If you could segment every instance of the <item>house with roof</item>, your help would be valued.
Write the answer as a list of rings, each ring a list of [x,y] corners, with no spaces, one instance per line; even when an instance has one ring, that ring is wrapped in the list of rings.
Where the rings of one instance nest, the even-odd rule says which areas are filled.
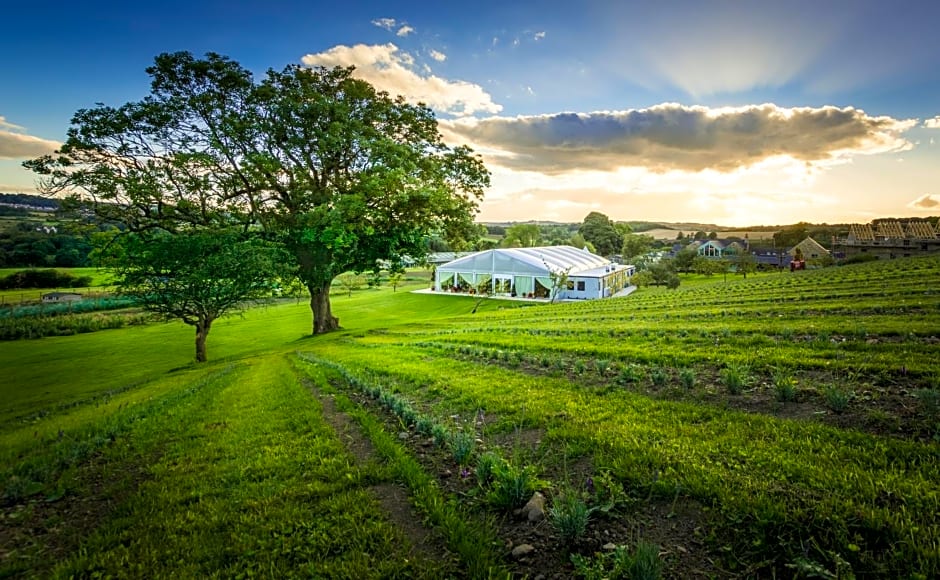
[[[530,248],[500,248],[482,251],[452,261],[436,268],[433,290],[442,292],[550,299],[593,299],[611,297],[629,285],[630,278],[635,272],[635,266],[617,264],[590,251],[569,246],[546,246]],[[564,276],[568,277],[563,285],[557,283]]]
[[[700,243],[695,248],[698,255],[710,259],[726,259],[735,258],[743,253],[746,248],[738,242],[733,240],[719,240],[708,240]]]
[[[876,259],[888,259],[940,253],[940,225],[935,225],[926,220],[911,220],[904,222],[897,220],[881,220],[870,224],[850,224],[847,236],[833,241],[833,251],[848,258],[861,255],[872,256]]]
[[[799,253],[805,260],[814,260],[828,257],[832,254],[824,247],[811,237],[809,236],[797,244],[787,252],[791,258],[796,258]]]
[[[67,302],[73,302],[82,300],[82,294],[71,292],[60,292],[56,291],[42,294],[41,297],[42,302],[46,303]]]

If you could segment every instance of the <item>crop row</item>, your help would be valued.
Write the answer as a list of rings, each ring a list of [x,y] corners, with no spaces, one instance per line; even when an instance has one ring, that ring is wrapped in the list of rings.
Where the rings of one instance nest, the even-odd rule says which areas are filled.
[[[316,355],[350,368],[362,368],[393,377],[408,396],[456,413],[480,410],[517,418],[521,412],[528,420],[548,430],[548,439],[595,451],[595,464],[609,467],[627,486],[648,485],[652,476],[661,492],[672,495],[678,490],[714,507],[725,518],[730,542],[738,553],[779,565],[782,553],[793,559],[808,546],[816,559],[832,563],[838,555],[861,573],[896,575],[940,573],[940,491],[934,474],[940,466],[937,446],[884,439],[808,423],[782,420],[681,403],[657,401],[622,390],[591,394],[564,378],[530,376],[496,366],[445,358],[429,361],[427,351],[405,347],[362,348],[348,342],[340,346],[322,344]]]
[[[106,314],[100,313],[75,314],[50,317],[38,317],[4,318],[0,319],[0,341],[6,340],[37,339],[49,336],[65,336],[95,332],[99,331],[146,324],[152,321],[153,317],[149,314],[129,311]]]

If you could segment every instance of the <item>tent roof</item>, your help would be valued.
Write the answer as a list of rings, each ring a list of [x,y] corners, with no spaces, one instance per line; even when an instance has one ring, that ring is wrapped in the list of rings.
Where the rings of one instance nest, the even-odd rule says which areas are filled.
[[[515,267],[530,272],[558,272],[567,270],[573,275],[585,271],[603,267],[612,263],[607,259],[571,246],[546,246],[527,248],[501,248],[479,252],[439,266],[437,270],[454,271],[477,271],[494,269],[501,272],[504,268],[499,265],[515,262]]]

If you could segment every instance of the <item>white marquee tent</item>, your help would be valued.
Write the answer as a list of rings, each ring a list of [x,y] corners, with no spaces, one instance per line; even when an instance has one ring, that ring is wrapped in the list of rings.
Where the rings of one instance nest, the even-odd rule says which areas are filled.
[[[552,273],[560,274],[567,271],[568,277],[565,287],[558,288],[556,298],[600,298],[610,296],[628,284],[633,267],[615,264],[600,256],[569,246],[549,246],[529,248],[505,248],[482,251],[450,262],[437,267],[435,277],[435,290],[439,292],[482,293],[533,298],[550,298],[553,290]]]

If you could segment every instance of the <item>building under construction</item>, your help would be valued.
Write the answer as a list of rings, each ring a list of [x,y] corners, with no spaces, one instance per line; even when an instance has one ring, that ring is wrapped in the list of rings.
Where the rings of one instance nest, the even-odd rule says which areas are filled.
[[[940,253],[940,231],[938,227],[925,220],[900,221],[896,220],[880,220],[869,224],[851,224],[846,238],[833,238],[833,253],[841,257],[848,258],[858,255],[871,255],[878,259],[890,259],[923,255],[933,253]]]

